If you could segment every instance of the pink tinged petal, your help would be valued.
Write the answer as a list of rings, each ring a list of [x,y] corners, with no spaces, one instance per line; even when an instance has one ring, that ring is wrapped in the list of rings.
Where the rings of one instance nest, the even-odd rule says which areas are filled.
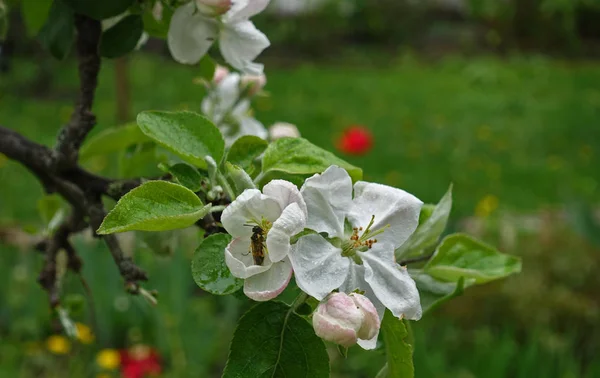
[[[379,301],[397,317],[403,317],[412,320],[419,320],[422,315],[422,311],[419,294],[414,281],[409,275],[406,269],[394,263],[390,263],[367,251],[366,253],[361,253],[365,270],[365,274],[364,278],[371,288]]]
[[[371,301],[366,297],[362,295],[355,293],[348,294],[353,300],[355,304],[362,312],[364,316],[363,322],[361,327],[357,334],[360,339],[368,340],[374,338],[378,334],[380,327],[380,318],[375,307]]]
[[[320,235],[312,234],[300,238],[290,251],[290,259],[294,268],[296,282],[301,289],[308,294],[320,300],[324,298],[333,290],[341,286],[348,275],[350,263],[349,259],[341,256],[342,250],[332,245]]]
[[[234,237],[247,237],[249,239],[252,234],[252,227],[248,222],[255,220],[259,222],[264,218],[273,223],[280,215],[282,210],[277,201],[269,197],[264,195],[258,189],[247,189],[230,204],[226,208],[223,212],[221,220],[224,228]]]
[[[277,297],[287,287],[292,275],[292,267],[288,259],[286,259],[273,264],[269,270],[263,273],[251,277],[245,280],[244,287],[244,293],[250,298],[256,301],[266,301]]]
[[[194,3],[191,2],[176,9],[172,17],[168,33],[168,47],[174,59],[179,62],[185,64],[195,64],[204,56],[216,38],[218,33],[218,25],[216,21],[204,17],[197,13]]]
[[[355,344],[357,340],[357,332],[362,326],[364,319],[364,315],[360,308],[357,307],[351,297],[344,293],[332,293],[324,302],[320,303],[316,311],[313,315],[313,327],[317,335],[326,340],[348,347]]]
[[[340,288],[341,292],[350,293],[356,290],[364,291],[363,295],[369,299],[375,308],[379,319],[383,318],[385,310],[385,306],[379,300],[369,285],[364,279],[365,273],[365,269],[364,265],[350,264],[350,269],[345,281]],[[359,339],[358,344],[364,349],[371,350],[376,348],[379,331],[378,329],[376,333],[372,338],[366,340],[364,339]]]
[[[288,256],[291,247],[290,242],[290,238],[304,229],[306,222],[306,216],[297,203],[293,203],[286,207],[279,218],[274,223],[266,238],[266,243],[270,260],[274,262],[280,261]]]
[[[225,262],[232,274],[236,277],[244,279],[264,272],[270,269],[272,264],[268,258],[265,258],[262,265],[255,265],[254,262],[253,257],[250,251],[250,239],[245,237],[241,238],[237,238],[232,240],[225,250]]]
[[[355,329],[342,326],[325,315],[314,313],[313,318],[313,328],[316,335],[325,340],[347,347],[354,345],[357,341],[357,334]]]
[[[307,227],[318,232],[326,232],[332,237],[342,237],[344,230],[344,221],[346,213],[352,202],[352,182],[350,177],[345,170],[336,166],[331,166],[321,174],[317,174],[306,180],[301,189],[301,193],[306,203],[308,211],[308,216]]]
[[[263,193],[273,198],[278,201],[282,209],[293,203],[297,204],[302,212],[307,216],[307,206],[298,188],[291,182],[283,180],[272,180],[263,187]]]
[[[223,21],[227,23],[231,23],[246,20],[259,13],[263,11],[269,4],[270,0],[237,0],[234,4],[232,8],[223,16]]]
[[[268,38],[254,26],[253,22],[247,21],[243,21],[232,24],[226,24],[221,30],[219,38],[220,48],[222,54],[224,58],[230,65],[243,72],[254,75],[259,75],[263,73],[263,64],[253,63],[254,59],[266,48],[270,45]]]
[[[354,199],[347,216],[353,226],[366,228],[374,214],[375,218],[371,230],[378,230],[389,224],[390,226],[383,233],[376,236],[378,243],[389,244],[394,249],[402,245],[417,228],[420,211],[423,203],[413,195],[402,190],[379,184],[363,182],[357,182],[354,186]]]
[[[371,350],[376,348],[380,328],[378,327],[373,337],[369,339],[358,339],[358,345],[362,347],[363,349],[367,350]],[[370,299],[376,309],[377,313],[379,319],[383,319],[385,312],[385,307],[373,294]]]

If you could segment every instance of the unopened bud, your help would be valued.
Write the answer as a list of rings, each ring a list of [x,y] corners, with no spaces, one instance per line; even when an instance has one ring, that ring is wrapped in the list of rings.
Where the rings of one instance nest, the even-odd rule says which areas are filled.
[[[275,140],[288,137],[294,138],[301,137],[298,129],[295,125],[288,123],[282,122],[278,122],[269,127],[269,136],[271,140]]]
[[[243,75],[241,79],[241,87],[246,90],[249,96],[254,96],[263,89],[266,84],[267,80],[265,74],[259,75]]]
[[[232,0],[196,0],[196,6],[199,12],[203,15],[209,17],[216,17],[221,15],[227,12],[231,9],[232,5]]]
[[[228,76],[230,71],[225,67],[220,65],[216,65],[214,75],[212,80],[214,84],[218,84],[222,81]]]
[[[317,335],[325,340],[339,344],[345,347],[349,347],[355,344],[358,339],[368,340],[372,338],[378,333],[380,324],[379,317],[375,308],[369,299],[359,294],[353,293],[349,295],[344,293],[333,293],[323,302],[318,307],[313,316],[313,327]]]

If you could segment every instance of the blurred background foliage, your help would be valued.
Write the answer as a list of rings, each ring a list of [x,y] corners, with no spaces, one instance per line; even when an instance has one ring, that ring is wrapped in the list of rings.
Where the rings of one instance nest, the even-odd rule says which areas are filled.
[[[600,320],[600,225],[598,207],[600,199],[600,66],[596,61],[600,51],[600,2],[595,0],[492,0],[438,1],[378,0],[316,1],[309,11],[298,12],[292,0],[273,0],[272,11],[255,18],[257,25],[274,43],[259,60],[266,63],[270,97],[260,97],[255,104],[257,118],[267,125],[277,121],[293,122],[310,141],[333,150],[341,132],[353,125],[362,125],[373,133],[375,148],[365,156],[343,156],[365,170],[365,178],[406,189],[427,202],[437,202],[451,181],[454,185],[454,205],[449,231],[463,230],[523,259],[523,273],[499,283],[474,288],[414,325],[416,377],[600,377],[600,332],[597,325]],[[0,156],[0,371],[1,377],[118,376],[97,360],[98,351],[142,344],[158,349],[166,377],[220,377],[235,321],[249,304],[240,297],[211,297],[195,287],[188,262],[199,237],[194,231],[156,235],[134,234],[125,236],[129,249],[151,276],[149,287],[159,290],[159,306],[152,308],[140,298],[127,296],[108,252],[91,237],[76,239],[84,261],[83,276],[92,294],[85,290],[79,277],[66,276],[64,284],[76,320],[94,331],[94,339],[58,342],[49,336],[61,333],[59,323],[50,313],[45,294],[35,281],[43,259],[30,245],[47,224],[38,212],[42,188],[24,169]],[[0,55],[0,124],[15,129],[38,142],[52,145],[60,125],[68,121],[77,84],[75,61],[54,62],[26,32],[18,11],[19,1],[11,0],[10,27]],[[126,60],[104,61],[94,108],[100,122],[93,133],[133,120],[138,111],[154,109],[199,109],[204,87],[192,83],[200,70],[173,63],[162,41],[153,40]],[[121,177],[159,172],[151,161],[156,151],[142,146],[117,154],[89,159],[83,163],[90,169]],[[375,377],[385,356],[352,348],[347,360],[331,349],[334,377]]]

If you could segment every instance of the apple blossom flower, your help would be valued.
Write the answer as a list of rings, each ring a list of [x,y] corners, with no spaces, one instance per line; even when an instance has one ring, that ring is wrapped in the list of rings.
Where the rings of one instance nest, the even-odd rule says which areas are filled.
[[[421,317],[422,311],[416,285],[405,268],[396,264],[393,251],[404,243],[417,227],[422,202],[412,195],[402,190],[379,184],[360,181],[354,185],[354,199],[351,178],[345,170],[336,166],[331,166],[324,173],[315,175],[304,182],[301,192],[308,209],[307,228],[329,235],[327,240],[322,234],[311,234],[301,237],[289,254],[298,286],[309,295],[321,300],[335,289],[348,293],[360,290],[374,305],[381,319],[386,307],[396,316],[415,320]],[[376,337],[367,341],[358,341],[366,349],[374,349],[376,341]]]
[[[357,343],[358,339],[368,340],[376,336],[380,327],[380,318],[374,306],[367,297],[356,293],[347,294],[343,293],[332,293],[321,303],[313,314],[313,327],[317,336],[329,341],[339,344],[345,347],[349,347]]]
[[[263,72],[263,65],[252,62],[262,51],[270,45],[268,38],[256,28],[249,18],[259,13],[265,9],[270,0],[239,0],[233,3],[226,13],[218,16],[204,13],[198,7],[199,3],[206,4],[210,0],[198,0],[183,5],[176,9],[172,17],[168,33],[168,45],[172,55],[176,61],[185,64],[196,64],[207,52],[214,41],[218,40],[221,53],[225,60],[233,67],[248,74],[259,75]]]
[[[275,140],[287,137],[295,138],[300,137],[300,133],[298,129],[295,125],[289,123],[283,122],[277,122],[269,127],[269,136],[271,140]]]
[[[227,231],[234,238],[226,248],[225,253],[225,261],[232,274],[239,278],[245,279],[244,286],[244,292],[248,297],[257,301],[265,301],[274,298],[284,290],[292,275],[292,269],[288,256],[291,247],[290,238],[304,229],[307,217],[307,211],[306,204],[296,186],[288,181],[280,180],[273,180],[264,186],[262,193],[256,189],[247,189],[239,196],[224,210],[221,220],[223,226]],[[251,245],[254,241],[257,226],[261,229],[262,246],[264,250],[264,260],[257,262],[253,255]]]
[[[344,153],[352,155],[362,155],[371,150],[373,143],[373,139],[369,130],[362,126],[353,126],[344,131],[337,143],[337,148]]]
[[[227,146],[231,146],[235,140],[244,135],[254,135],[263,139],[267,139],[268,133],[264,126],[257,120],[251,116],[251,104],[249,99],[242,97],[242,92],[240,86],[242,76],[237,73],[230,73],[221,78],[223,71],[219,72],[222,68],[217,67],[213,80],[216,84],[204,98],[201,105],[202,112],[220,129],[223,135]],[[215,80],[219,78],[218,82]]]

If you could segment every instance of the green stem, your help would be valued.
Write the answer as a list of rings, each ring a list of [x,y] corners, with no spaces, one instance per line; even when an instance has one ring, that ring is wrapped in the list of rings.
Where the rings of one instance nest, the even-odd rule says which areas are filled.
[[[235,200],[236,196],[235,193],[225,177],[221,172],[217,172],[216,177],[217,181],[229,197],[231,201]]]
[[[260,172],[253,181],[258,188],[259,186],[259,184],[261,180],[265,177],[265,173],[264,172]]]
[[[291,306],[290,313],[294,311],[300,306],[304,303],[306,302],[306,301],[309,297],[307,293],[302,292],[302,293],[298,295],[294,301]]]

